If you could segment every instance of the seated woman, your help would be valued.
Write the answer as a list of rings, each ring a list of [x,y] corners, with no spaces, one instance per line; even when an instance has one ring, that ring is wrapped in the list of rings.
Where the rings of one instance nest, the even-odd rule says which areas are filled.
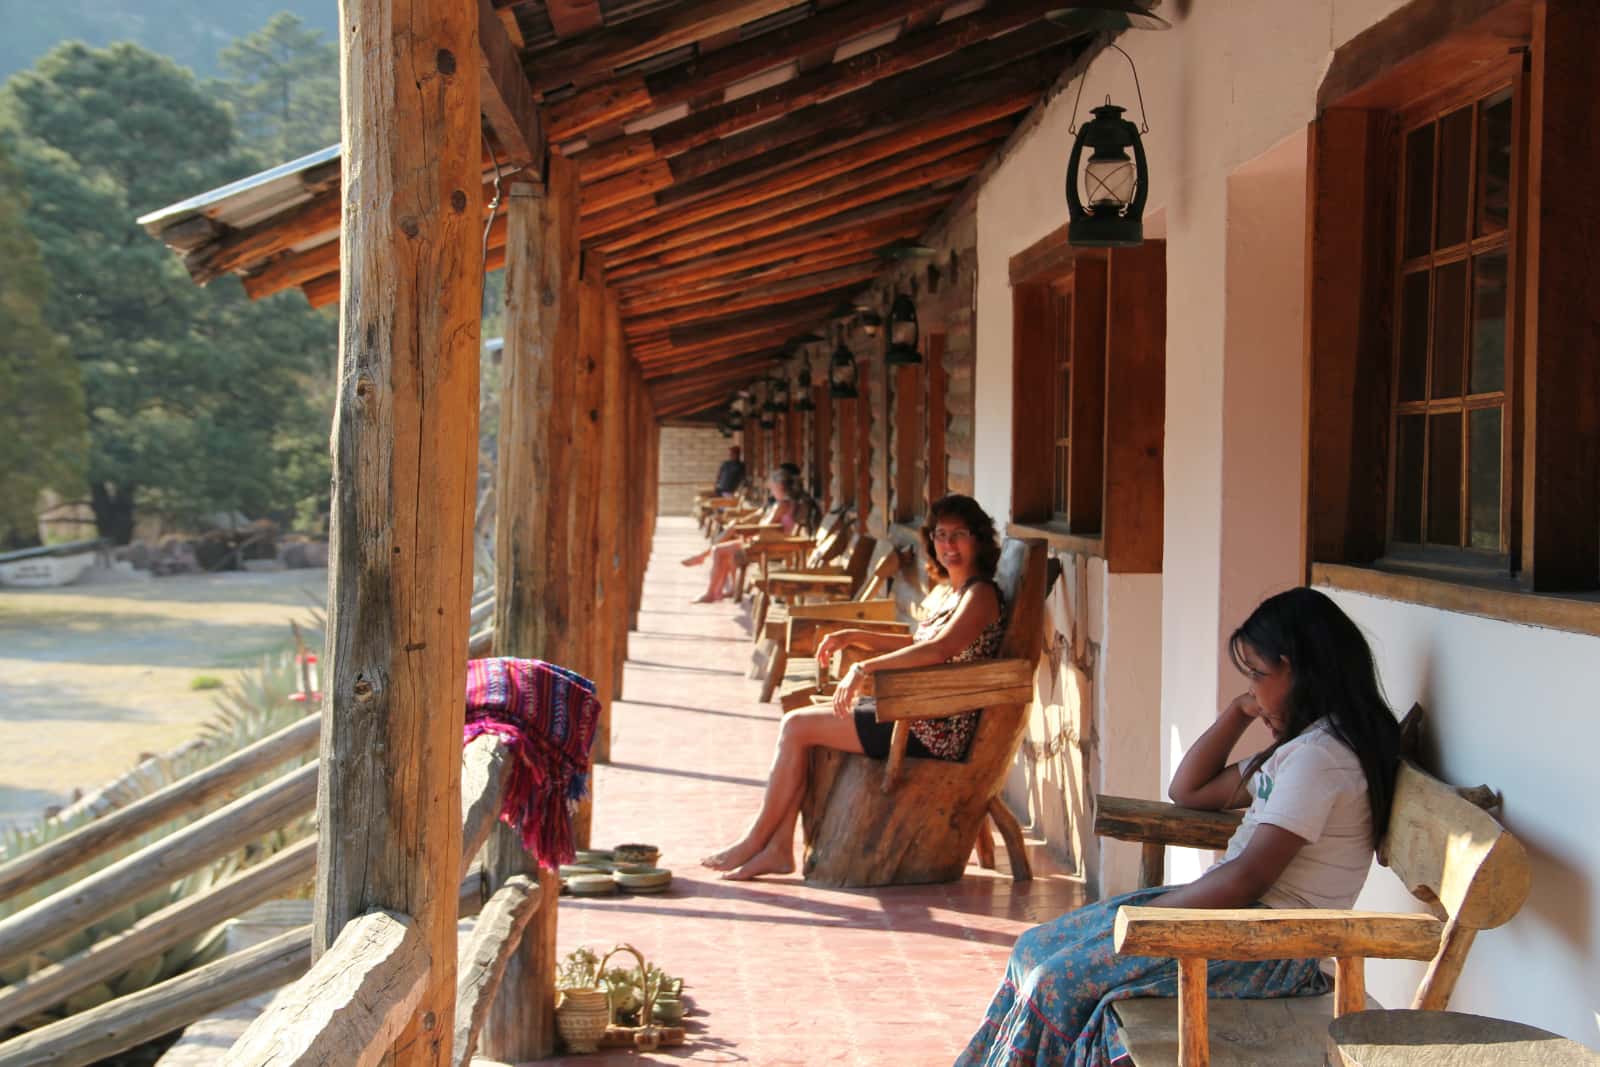
[[[1383,699],[1370,649],[1356,626],[1325,594],[1297,587],[1265,600],[1230,637],[1230,655],[1250,683],[1187,752],[1174,774],[1168,795],[1180,805],[1213,810],[1249,805],[1222,859],[1189,885],[1141,890],[1077,910],[1020,936],[983,1022],[956,1066],[1040,1064],[1098,1067],[1128,1060],[1110,1006],[1116,999],[1176,996],[1176,963],[1169,959],[1117,955],[1111,946],[1116,912],[1121,905],[1197,908],[1282,907],[1350,908],[1359,893],[1389,819],[1400,742],[1397,721]],[[1268,998],[1324,993],[1330,986],[1316,959],[1209,962],[1208,989],[1212,997]],[[1227,763],[1232,748],[1255,718],[1272,730],[1273,745],[1240,765]]]
[[[744,561],[744,548],[748,541],[747,537],[730,531],[706,550],[682,561],[685,566],[694,566],[704,562],[708,555],[713,564],[706,591],[694,603],[712,603],[729,595],[729,586],[735,574]],[[774,469],[768,480],[773,499],[758,521],[758,525],[776,525],[788,536],[798,528],[805,511],[797,470],[789,463]]]
[[[835,632],[819,643],[816,655],[820,664],[846,648],[862,649],[873,655],[852,665],[836,687],[831,706],[794,711],[784,718],[761,810],[740,841],[701,861],[706,867],[726,872],[723,877],[741,881],[765,874],[791,873],[795,868],[793,840],[812,747],[820,746],[887,759],[893,724],[878,724],[869,698],[860,700],[865,681],[878,670],[927,666],[995,656],[1003,634],[1003,605],[993,578],[1000,552],[993,520],[968,496],[949,495],[934,503],[921,533],[930,575],[946,584],[944,600],[910,637],[853,630]],[[946,719],[913,721],[907,750],[909,755],[957,761],[965,758],[980,712],[971,712]]]

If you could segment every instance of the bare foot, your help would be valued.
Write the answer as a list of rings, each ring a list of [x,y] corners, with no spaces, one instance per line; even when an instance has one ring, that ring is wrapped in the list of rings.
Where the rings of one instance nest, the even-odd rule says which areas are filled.
[[[706,558],[706,553],[701,553],[684,558],[681,562],[683,566],[692,568],[701,564]]]
[[[745,839],[730,847],[701,859],[701,865],[713,870],[730,871],[743,865],[760,851],[760,846]]]
[[[690,602],[696,604],[716,603],[723,599],[721,595],[715,596],[708,594],[704,594]]]
[[[771,844],[735,870],[727,871],[720,876],[725,880],[738,881],[747,881],[763,875],[778,875],[794,873],[795,865],[792,850],[785,850]]]

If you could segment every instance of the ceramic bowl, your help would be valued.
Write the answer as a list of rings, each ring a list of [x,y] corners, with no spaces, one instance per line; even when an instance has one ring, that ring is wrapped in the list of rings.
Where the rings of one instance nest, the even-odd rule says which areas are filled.
[[[622,888],[635,892],[665,889],[671,882],[672,874],[670,870],[655,868],[647,868],[639,871],[617,871],[612,876],[616,884]]]
[[[616,892],[617,885],[612,876],[601,874],[579,874],[565,880],[569,892],[574,895],[602,895]]]
[[[613,851],[613,861],[620,864],[648,864],[652,865],[660,858],[660,849],[654,845],[636,843],[619,845]]]

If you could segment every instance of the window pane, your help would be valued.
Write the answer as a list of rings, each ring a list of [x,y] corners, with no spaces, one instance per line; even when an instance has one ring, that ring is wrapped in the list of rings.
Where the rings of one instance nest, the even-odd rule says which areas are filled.
[[[1476,257],[1474,264],[1474,293],[1473,300],[1470,381],[1470,393],[1498,392],[1504,388],[1507,344],[1506,330],[1507,256],[1503,250]]]
[[[1428,488],[1427,541],[1435,545],[1461,546],[1462,415],[1458,412],[1429,416],[1428,453]]]
[[[1470,505],[1470,547],[1495,551],[1500,551],[1502,444],[1502,409],[1497,407],[1470,411],[1468,415],[1469,449],[1468,481]]]
[[[1433,346],[1431,395],[1435,398],[1457,397],[1462,395],[1466,329],[1468,265],[1464,259],[1441,267],[1435,273],[1435,301],[1433,319]]]
[[[1421,400],[1426,398],[1427,353],[1430,285],[1430,271],[1422,270],[1406,276],[1403,283],[1401,302],[1401,338],[1399,360],[1398,399],[1403,402]]]
[[[1069,446],[1057,445],[1055,449],[1054,494],[1053,510],[1056,514],[1065,516],[1067,512],[1069,465]]]
[[[1065,439],[1070,436],[1071,428],[1071,367],[1059,368],[1056,394],[1057,402],[1057,412],[1055,436],[1059,439]]]
[[[1512,103],[1510,90],[1481,104],[1480,110],[1477,232],[1482,235],[1505,229],[1508,220],[1512,154]]]
[[[1405,158],[1405,219],[1404,256],[1408,258],[1426,254],[1431,246],[1432,226],[1434,126],[1428,125],[1415,130],[1406,137]]]
[[[1421,531],[1425,415],[1399,415],[1397,422],[1395,495],[1394,502],[1393,540],[1409,543],[1421,543]]]
[[[1439,122],[1437,234],[1434,248],[1444,248],[1465,242],[1468,234],[1469,208],[1468,192],[1472,166],[1472,138],[1474,122],[1473,108],[1469,105],[1451,113]]]

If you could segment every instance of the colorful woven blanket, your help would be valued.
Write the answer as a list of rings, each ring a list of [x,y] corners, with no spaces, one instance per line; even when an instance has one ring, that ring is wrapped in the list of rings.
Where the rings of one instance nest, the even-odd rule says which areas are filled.
[[[519,831],[523,844],[542,867],[553,869],[576,858],[571,814],[587,791],[591,750],[600,712],[593,682],[567,669],[539,660],[492,658],[468,661],[464,744],[488,732],[502,738],[514,756],[505,787],[501,819]]]

